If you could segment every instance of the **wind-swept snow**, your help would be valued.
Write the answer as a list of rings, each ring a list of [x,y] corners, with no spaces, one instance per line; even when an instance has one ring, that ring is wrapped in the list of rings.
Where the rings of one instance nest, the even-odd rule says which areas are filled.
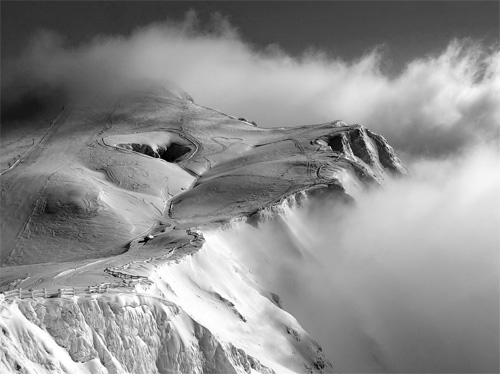
[[[326,195],[348,200],[366,185],[382,183],[387,174],[403,175],[406,170],[384,139],[361,126],[349,126],[340,121],[296,128],[262,129],[249,122],[194,104],[187,94],[156,91],[124,99],[114,107],[73,108],[37,149],[25,158],[25,162],[2,175],[2,246],[0,288],[4,293],[0,302],[2,334],[2,372],[14,372],[21,367],[28,372],[156,373],[175,372],[330,372],[334,370],[317,344],[279,304],[279,298],[256,284],[251,273],[210,233],[237,218],[255,224],[269,212],[301,196]],[[212,236],[207,243],[203,236],[205,232]]]

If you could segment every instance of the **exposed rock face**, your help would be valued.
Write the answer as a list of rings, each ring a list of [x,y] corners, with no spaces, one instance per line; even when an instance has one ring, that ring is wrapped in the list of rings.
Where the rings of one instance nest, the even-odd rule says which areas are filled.
[[[42,301],[26,300],[18,302],[19,318],[24,318],[38,328],[31,327],[32,331],[17,331],[10,333],[4,329],[1,338],[3,353],[1,362],[6,370],[26,370],[30,372],[33,367],[71,372],[49,347],[39,348],[45,344],[38,334],[42,331],[47,332],[58,346],[64,348],[73,362],[90,365],[102,372],[118,373],[227,373],[248,372],[252,369],[264,373],[274,373],[271,369],[267,368],[254,358],[230,344],[221,343],[211,332],[191,319],[175,305],[168,306],[145,299],[136,298],[131,304],[107,298],[82,298],[78,300],[63,299]],[[190,320],[191,331],[178,332],[174,324],[183,319]],[[189,333],[188,340],[183,334]]]
[[[389,175],[402,175],[407,171],[384,138],[359,125],[349,126],[340,121],[296,128],[262,129],[242,118],[237,118],[194,104],[189,95],[179,91],[147,93],[124,101],[112,109],[78,108],[62,117],[46,138],[20,166],[10,171],[2,196],[2,246],[0,290],[8,291],[0,302],[1,346],[0,368],[2,372],[44,373],[48,372],[135,373],[269,373],[289,370],[297,372],[333,372],[332,366],[324,356],[319,346],[282,307],[278,296],[262,289],[252,279],[252,275],[220,248],[206,248],[202,233],[235,219],[243,219],[255,224],[278,211],[283,204],[294,205],[304,198],[329,196],[352,201],[351,193],[370,184],[380,184]],[[56,297],[44,299],[27,299],[15,290],[31,288],[44,289],[43,295]],[[106,285],[109,294],[96,295],[90,285]],[[72,299],[61,298],[63,287],[70,287]]]

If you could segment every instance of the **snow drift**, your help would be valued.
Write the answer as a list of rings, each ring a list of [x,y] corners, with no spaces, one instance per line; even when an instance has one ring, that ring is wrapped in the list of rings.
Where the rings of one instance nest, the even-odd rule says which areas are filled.
[[[402,191],[387,181],[403,186],[407,170],[385,138],[362,126],[336,121],[292,128],[262,129],[252,123],[196,104],[181,90],[152,88],[123,98],[117,103],[67,108],[17,165],[4,173],[2,180],[2,248],[1,301],[2,353],[0,364],[4,371],[52,372],[152,373],[181,372],[332,372],[353,360],[360,362],[371,371],[407,367],[396,359],[399,336],[377,335],[384,323],[367,324],[375,330],[358,329],[350,319],[342,320],[353,301],[341,294],[328,298],[327,291],[340,291],[342,283],[330,276],[326,262],[354,283],[343,290],[367,296],[362,286],[367,277],[359,273],[347,274],[338,268],[358,239],[370,234],[370,244],[378,242],[375,233],[386,233],[388,220],[371,215],[374,231],[353,208],[357,203],[362,212],[384,211],[385,207],[366,205],[366,191],[383,189],[396,198]],[[351,341],[345,331],[325,329],[327,339],[311,321],[321,312],[332,313],[333,318],[320,317],[338,327],[344,321],[362,339]],[[290,306],[300,317],[299,322],[285,309],[296,292],[310,302]],[[349,349],[358,341],[363,347],[343,360],[338,353]],[[333,309],[318,300],[309,287],[339,306]],[[315,332],[312,337],[300,326],[305,320]],[[488,271],[484,282],[489,286],[496,273]],[[328,347],[327,352],[314,339],[316,333]],[[324,250],[341,252],[339,256],[324,255]],[[287,225],[274,226],[276,219],[285,219]],[[365,269],[377,274],[378,264]],[[359,320],[373,316],[350,314]],[[390,280],[377,276],[385,287]],[[396,301],[392,293],[386,294],[388,301]],[[375,301],[368,296],[361,306]],[[396,206],[410,203],[402,198]],[[490,338],[490,348],[499,342]],[[283,302],[275,291],[286,295]],[[452,358],[458,351],[451,345]],[[270,242],[258,243],[264,237]],[[277,278],[267,276],[273,271]]]

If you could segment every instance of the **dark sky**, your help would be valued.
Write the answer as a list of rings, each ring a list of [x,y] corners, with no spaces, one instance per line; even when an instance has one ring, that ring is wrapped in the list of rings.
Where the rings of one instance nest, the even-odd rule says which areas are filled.
[[[499,37],[499,1],[470,1],[330,1],[326,2],[284,1],[221,2],[125,1],[1,1],[1,44],[2,60],[15,55],[25,46],[31,35],[39,28],[52,30],[64,36],[69,45],[87,41],[99,34],[128,34],[135,28],[166,19],[182,19],[187,10],[194,8],[202,22],[206,22],[211,14],[217,11],[228,17],[232,25],[238,28],[244,39],[259,48],[275,43],[292,55],[300,54],[309,47],[318,48],[333,56],[351,59],[359,57],[366,51],[378,45],[384,45],[387,54],[396,69],[406,61],[444,48],[452,38],[472,37],[488,43],[497,42]]]

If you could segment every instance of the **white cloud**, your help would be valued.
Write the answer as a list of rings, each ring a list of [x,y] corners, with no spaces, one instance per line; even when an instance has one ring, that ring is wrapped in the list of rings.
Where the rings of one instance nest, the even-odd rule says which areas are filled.
[[[195,13],[189,12],[184,21],[157,23],[137,30],[129,36],[99,36],[89,43],[76,46],[65,46],[63,38],[46,31],[38,33],[20,58],[5,68],[2,75],[4,99],[15,98],[19,92],[61,87],[75,100],[90,97],[114,97],[137,86],[139,81],[175,82],[193,96],[200,104],[254,120],[262,127],[290,126],[324,122],[339,119],[352,123],[359,123],[383,134],[396,148],[413,153],[445,153],[456,150],[477,138],[497,137],[500,120],[500,52],[497,46],[489,51],[467,41],[454,41],[440,54],[412,61],[398,77],[383,75],[379,68],[385,56],[376,49],[356,61],[334,60],[319,52],[306,53],[300,58],[291,57],[275,46],[259,51],[244,41],[224,17],[216,14],[206,30],[200,28]]]
[[[286,224],[268,223],[257,229],[248,225],[218,234],[253,272],[266,288],[273,290],[282,296],[284,305],[323,346],[326,353],[340,372],[498,372],[499,337],[500,185],[500,157],[498,151],[482,147],[470,149],[459,157],[445,160],[421,160],[411,166],[414,174],[411,178],[392,181],[383,189],[372,190],[359,196],[354,207],[339,206],[338,202],[328,204],[323,201],[309,211],[302,209],[286,219]]]
[[[498,371],[498,297],[499,159],[497,142],[500,120],[500,52],[497,45],[488,50],[470,41],[452,41],[444,51],[410,62],[399,76],[391,77],[379,70],[385,56],[376,49],[356,61],[333,59],[314,51],[299,58],[291,57],[274,45],[259,51],[246,42],[223,17],[217,14],[208,29],[201,29],[192,11],[183,22],[163,22],[139,29],[128,36],[101,36],[86,44],[68,47],[63,38],[47,31],[40,31],[19,58],[2,68],[2,101],[7,105],[26,93],[45,94],[50,88],[62,88],[71,100],[79,101],[88,98],[112,98],[134,88],[140,81],[175,82],[193,96],[198,103],[253,120],[263,127],[303,125],[341,119],[349,123],[360,123],[385,136],[399,152],[411,155],[414,177],[389,184],[385,189],[361,196],[355,209],[334,208],[295,218],[310,234],[311,242],[299,243],[292,237],[280,235],[273,227],[261,228],[256,236],[250,227],[226,238],[234,247],[256,251],[269,260],[276,278],[259,274],[283,293],[285,303],[311,333],[323,342],[338,369],[413,371]],[[440,155],[440,159],[418,159],[423,154]],[[258,241],[261,245],[248,248],[244,244]],[[479,142],[491,145],[475,148],[471,146]],[[300,255],[305,248],[315,256]],[[252,235],[250,240],[238,241]]]

